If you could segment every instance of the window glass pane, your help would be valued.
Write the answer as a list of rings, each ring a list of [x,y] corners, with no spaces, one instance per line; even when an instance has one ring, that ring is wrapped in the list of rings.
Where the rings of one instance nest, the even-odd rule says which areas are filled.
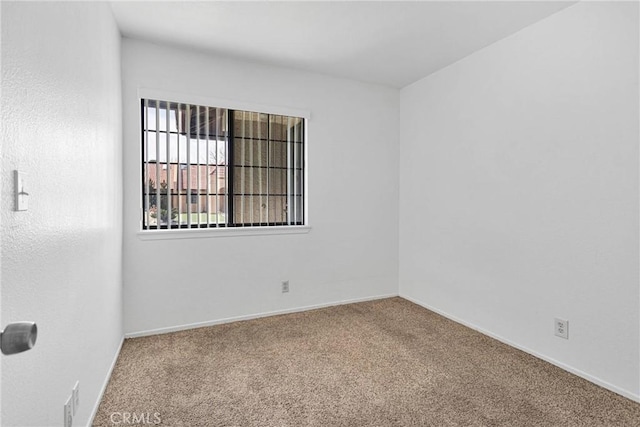
[[[167,102],[161,101],[157,103],[157,106],[154,112],[153,120],[156,121],[157,125],[158,126],[156,130],[163,132],[167,132],[167,122],[166,118],[167,114]],[[155,115],[157,111],[157,116]]]
[[[286,169],[269,169],[269,194],[278,195],[286,195],[287,184],[286,181]]]
[[[233,196],[232,201],[234,208],[233,212],[234,214],[233,218],[233,222],[237,224],[241,224],[245,221],[244,200],[244,196]]]
[[[282,196],[269,196],[269,222],[274,223],[282,223],[286,222],[286,197]]]
[[[157,159],[156,132],[148,131],[146,138],[146,145],[143,147],[145,151],[145,156],[148,161],[156,161]]]
[[[301,143],[294,143],[293,145],[292,143],[293,149],[293,153],[294,157],[293,162],[293,167],[297,169],[302,169],[303,165],[303,147]]]
[[[287,126],[286,117],[277,115],[271,115],[269,120],[270,124],[270,134],[269,136],[272,141],[286,141],[287,136],[286,127]]]
[[[268,161],[268,142],[262,140],[236,137],[234,139],[234,165],[247,166],[266,166]]]
[[[294,200],[295,202],[295,209],[293,212],[293,220],[297,223],[302,223],[304,218],[303,216],[304,204],[303,206],[304,200],[302,196],[295,196]]]
[[[175,223],[178,225],[185,223],[186,225],[186,201],[187,203],[186,196],[183,191],[176,191],[175,195],[172,198],[172,205],[176,210],[176,214]]]
[[[227,214],[229,207],[228,195],[226,193],[226,188],[221,188],[220,192],[216,198],[218,202],[218,206],[217,210],[219,222],[224,223],[226,222]]]
[[[272,141],[270,144],[270,156],[269,167],[287,167],[287,145],[285,142],[277,141]]]
[[[258,167],[243,167],[239,168],[236,168],[236,178],[234,181],[234,192],[238,193],[258,195],[267,193],[268,187],[268,179],[269,169]],[[238,179],[238,177],[243,178],[245,179]]]

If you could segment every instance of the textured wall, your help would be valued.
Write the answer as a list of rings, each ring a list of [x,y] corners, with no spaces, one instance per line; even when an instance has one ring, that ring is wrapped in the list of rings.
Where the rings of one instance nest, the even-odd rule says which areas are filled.
[[[225,60],[206,55],[125,39],[123,45],[124,174],[125,183],[124,237],[125,330],[130,333],[241,316],[397,293],[397,212],[398,182],[397,125],[398,90],[313,74]],[[311,111],[308,132],[309,211],[312,230],[307,234],[144,241],[136,234],[140,229],[140,162],[139,103],[136,92],[139,87],[242,102]],[[290,280],[291,292],[283,295],[280,291],[281,280]]]
[[[638,88],[638,4],[629,2],[580,2],[402,90],[401,94],[400,233],[400,293],[548,359],[622,393],[639,399],[640,326],[638,248],[638,144],[639,127]],[[569,319],[569,341],[553,336],[553,317]]]
[[[122,338],[121,245],[121,131],[120,38],[108,6],[104,3],[26,3],[2,2],[2,280],[2,325],[18,320],[35,320],[40,327],[36,348],[24,354],[2,358],[2,404],[3,426],[24,425],[43,426],[62,425],[64,404],[76,380],[80,380],[81,404],[74,425],[86,425]],[[26,173],[30,208],[25,212],[13,212],[12,172],[15,168]]]

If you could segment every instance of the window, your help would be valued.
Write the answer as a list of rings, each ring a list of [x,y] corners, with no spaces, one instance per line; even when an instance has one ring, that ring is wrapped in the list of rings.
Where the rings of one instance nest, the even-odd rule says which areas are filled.
[[[142,230],[192,228],[255,227],[304,225],[304,174],[305,118],[149,99],[141,99],[142,135]]]

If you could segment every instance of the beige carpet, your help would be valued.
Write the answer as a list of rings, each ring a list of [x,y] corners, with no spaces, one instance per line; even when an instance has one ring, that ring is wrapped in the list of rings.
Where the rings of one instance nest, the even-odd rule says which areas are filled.
[[[95,420],[94,426],[124,425],[122,416],[141,424],[160,421],[166,426],[537,426],[640,426],[640,405],[400,298],[391,298],[167,334],[126,340]]]

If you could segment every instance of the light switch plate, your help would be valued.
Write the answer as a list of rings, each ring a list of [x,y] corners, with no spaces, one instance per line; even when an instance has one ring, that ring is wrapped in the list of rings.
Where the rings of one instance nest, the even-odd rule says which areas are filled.
[[[64,427],[72,427],[73,423],[73,397],[69,396],[64,406]]]
[[[79,407],[80,402],[79,399],[79,381],[77,381],[74,386],[72,390],[73,408],[73,416],[75,416]]]
[[[15,211],[24,211],[28,210],[29,193],[26,191],[25,178],[25,174],[15,169],[14,174],[15,198]]]

